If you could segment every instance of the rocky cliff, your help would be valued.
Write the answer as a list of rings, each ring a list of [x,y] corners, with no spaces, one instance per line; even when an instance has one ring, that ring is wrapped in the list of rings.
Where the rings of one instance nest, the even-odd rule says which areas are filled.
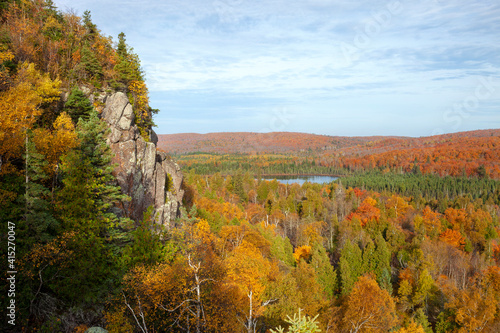
[[[101,95],[98,100],[105,105],[100,117],[109,124],[110,131],[108,142],[115,156],[113,161],[117,166],[114,172],[123,193],[131,197],[130,202],[123,202],[116,209],[119,216],[129,217],[137,222],[143,219],[143,214],[149,206],[154,206],[154,218],[156,223],[170,226],[173,219],[179,215],[179,210],[184,192],[181,186],[183,179],[179,166],[164,153],[156,151],[157,137],[153,130],[151,136],[151,142],[145,142],[134,122],[134,114],[132,106],[124,93],[117,92],[111,95]]]

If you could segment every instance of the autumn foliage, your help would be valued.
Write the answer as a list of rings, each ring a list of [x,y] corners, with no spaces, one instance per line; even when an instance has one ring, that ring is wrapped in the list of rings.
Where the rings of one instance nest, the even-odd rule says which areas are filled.
[[[125,42],[125,34],[119,34],[117,45],[100,33],[87,11],[82,17],[58,11],[51,1],[24,0],[4,2],[1,7],[0,78],[0,218],[4,225],[3,240],[15,223],[18,276],[16,295],[19,323],[14,332],[82,332],[92,326],[106,327],[109,332],[402,332],[497,332],[500,328],[500,243],[499,130],[475,131],[423,138],[398,138],[376,137],[349,138],[290,133],[225,133],[160,137],[176,154],[189,153],[178,157],[185,171],[184,186],[187,194],[178,218],[168,226],[155,225],[148,210],[141,222],[115,215],[113,206],[128,199],[116,185],[110,149],[106,142],[107,126],[98,117],[103,105],[96,96],[118,89],[127,93],[143,136],[149,140],[153,114],[138,57]],[[320,184],[287,184],[261,179],[264,174],[320,173],[346,175],[335,182]],[[5,247],[0,250],[5,258],[9,256]]]

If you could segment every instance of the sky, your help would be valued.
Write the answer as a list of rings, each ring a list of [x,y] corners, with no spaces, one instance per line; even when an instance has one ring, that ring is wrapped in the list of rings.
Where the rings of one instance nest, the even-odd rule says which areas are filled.
[[[157,133],[262,132],[284,131],[346,136],[386,135],[417,137],[479,129],[500,128],[500,2],[496,0],[357,0],[133,0],[54,0],[61,11],[72,10],[81,16],[85,10],[90,10],[93,21],[104,35],[111,35],[116,42],[119,33],[124,31],[128,43],[140,57],[150,95],[150,106],[161,110],[155,119]]]

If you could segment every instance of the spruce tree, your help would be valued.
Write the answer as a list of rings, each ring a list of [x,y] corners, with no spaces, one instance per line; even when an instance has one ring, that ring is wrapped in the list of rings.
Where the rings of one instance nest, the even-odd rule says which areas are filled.
[[[118,37],[118,43],[117,47],[118,61],[114,68],[119,74],[121,83],[127,86],[132,81],[144,81],[144,75],[141,67],[139,58],[133,51],[126,43],[125,35],[122,31]]]
[[[103,76],[102,66],[96,56],[91,50],[89,46],[84,46],[81,51],[81,58],[80,67],[83,72],[85,78],[92,79],[96,78],[99,79]]]
[[[334,296],[335,291],[337,288],[337,276],[330,262],[330,259],[324,247],[319,243],[315,242],[313,245],[313,251],[311,261],[311,265],[314,269],[316,273],[317,277],[317,281],[321,286],[326,296],[330,299]]]
[[[80,117],[84,120],[88,120],[89,116],[94,109],[90,101],[84,93],[77,87],[72,89],[67,101],[65,104],[64,110],[68,113],[75,124],[77,124]]]
[[[24,203],[25,207],[24,218],[24,227],[26,234],[24,237],[27,246],[37,243],[48,241],[55,233],[58,226],[58,223],[54,217],[50,202],[51,200],[51,195],[50,191],[45,184],[49,178],[45,172],[47,161],[44,155],[39,153],[35,145],[30,138],[31,134],[27,132],[25,153],[24,157],[25,161],[25,186]]]
[[[340,263],[341,291],[343,295],[349,294],[358,278],[362,275],[363,271],[362,262],[362,253],[360,248],[356,243],[352,244],[350,240],[347,240],[341,252]]]
[[[112,173],[113,167],[110,163],[112,155],[110,149],[105,140],[107,129],[105,123],[98,119],[97,114],[94,110],[86,121],[81,119],[78,124],[77,130],[80,146],[72,151],[63,158],[61,168],[63,175],[63,187],[58,196],[60,216],[64,232],[71,232],[75,234],[69,247],[74,254],[75,259],[67,268],[64,273],[65,278],[59,282],[56,289],[58,294],[67,300],[71,300],[75,305],[94,301],[113,290],[116,279],[115,275],[119,273],[117,266],[118,262],[113,256],[111,235],[110,231],[117,227],[119,220],[110,210],[113,204],[127,198],[120,193],[119,187],[114,184],[115,179]]]
[[[374,270],[376,277],[378,283],[380,287],[386,290],[391,294],[392,293],[391,272],[391,267],[390,263],[391,259],[391,252],[388,247],[386,242],[381,234],[378,234],[375,239],[375,243],[376,247],[373,258],[374,260]]]

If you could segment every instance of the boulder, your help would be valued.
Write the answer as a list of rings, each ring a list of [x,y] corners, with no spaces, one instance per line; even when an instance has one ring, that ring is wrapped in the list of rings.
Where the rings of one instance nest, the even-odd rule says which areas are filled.
[[[105,329],[100,327],[92,327],[88,329],[84,332],[87,333],[107,333],[109,332]]]

